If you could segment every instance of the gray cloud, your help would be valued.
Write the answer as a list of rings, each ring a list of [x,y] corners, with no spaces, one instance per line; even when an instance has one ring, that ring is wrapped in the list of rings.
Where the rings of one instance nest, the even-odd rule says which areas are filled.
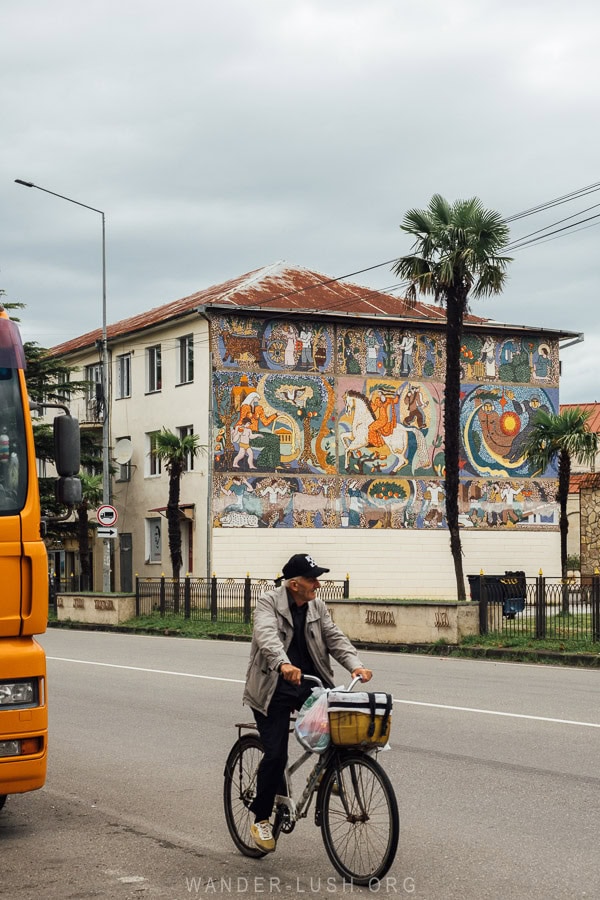
[[[458,0],[450,4],[435,0],[410,9],[394,0],[226,0],[218,4],[176,0],[167,5],[154,0],[30,3],[0,9],[3,156],[0,287],[28,305],[22,316],[24,336],[48,346],[100,325],[100,216],[14,183],[17,176],[106,211],[108,315],[112,321],[281,259],[336,276],[406,253],[411,244],[398,227],[408,207],[424,207],[435,191],[451,198],[475,196],[507,216],[597,180],[595,116],[600,70],[595,39],[600,14],[595,3],[577,0],[569,5],[537,2]],[[598,281],[598,229],[593,227],[515,253],[507,288],[502,297],[475,304],[474,311],[498,320],[585,332],[586,341],[564,353],[562,397],[565,401],[596,400],[595,369],[600,337],[593,295]],[[514,239],[593,203],[593,197],[513,224]],[[396,282],[388,267],[354,278],[360,283],[384,289]]]

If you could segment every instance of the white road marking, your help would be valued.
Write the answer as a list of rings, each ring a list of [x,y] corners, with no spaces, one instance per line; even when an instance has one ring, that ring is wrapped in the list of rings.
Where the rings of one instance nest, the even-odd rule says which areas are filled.
[[[583,727],[600,728],[600,723],[588,722],[507,712],[501,711],[407,700],[393,698],[393,703],[406,705],[494,716]],[[105,663],[92,661],[47,656],[48,660],[64,662],[149,673],[223,682],[238,684],[245,684],[244,679],[229,678],[166,670]]]

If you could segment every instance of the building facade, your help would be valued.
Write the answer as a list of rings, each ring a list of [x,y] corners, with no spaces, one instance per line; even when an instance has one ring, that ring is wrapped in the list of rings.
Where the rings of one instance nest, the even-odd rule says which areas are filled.
[[[331,569],[331,578],[350,576],[352,597],[453,597],[456,591],[445,518],[443,403],[445,352],[443,311],[421,303],[412,309],[396,297],[329,280],[309,271],[281,265],[266,268],[108,327],[112,390],[108,403],[114,471],[113,500],[119,514],[114,560],[117,588],[138,575],[170,574],[166,528],[167,476],[152,451],[154,436],[163,426],[178,434],[197,434],[206,452],[189,463],[180,488],[185,570],[197,575],[274,577],[291,553],[307,551]],[[466,321],[462,352],[460,521],[467,574],[522,569],[532,576],[542,568],[548,575],[560,572],[556,471],[532,472],[522,450],[537,409],[559,410],[559,344],[568,334],[500,324],[470,315]],[[102,381],[93,332],[53,349],[93,381]],[[82,422],[99,412],[93,388],[78,409]]]

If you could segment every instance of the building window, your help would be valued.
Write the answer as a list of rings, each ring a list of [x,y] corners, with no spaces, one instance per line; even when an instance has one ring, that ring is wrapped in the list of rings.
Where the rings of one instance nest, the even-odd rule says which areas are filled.
[[[121,399],[131,397],[131,354],[128,353],[117,356],[117,374],[116,399]]]
[[[149,476],[157,476],[161,474],[162,470],[162,465],[161,460],[157,455],[155,451],[157,438],[160,432],[156,431],[154,432],[146,433],[146,444],[148,464],[146,470],[146,474]]]
[[[147,546],[146,558],[149,563],[160,563],[162,556],[162,522],[161,518],[150,518],[146,520],[146,548]]]
[[[178,428],[178,433],[180,440],[183,440],[186,436],[190,436],[194,434],[193,427],[192,425],[188,426],[183,426]],[[194,467],[194,458],[193,454],[189,453],[185,455],[184,464],[184,471],[193,471]]]
[[[130,460],[120,462],[118,453],[116,453],[115,458],[117,465],[115,476],[115,480],[119,482],[129,482],[131,479],[131,464]],[[115,450],[119,450],[119,441],[125,441],[130,442],[130,436],[121,436],[115,443]]]
[[[87,421],[94,422],[101,421],[104,407],[103,388],[102,367],[101,363],[85,366],[85,379],[88,383],[86,390],[86,409]]]
[[[57,392],[56,390],[57,397],[65,403],[69,401],[70,392],[69,390],[70,372],[59,372],[57,378]]]
[[[179,384],[183,384],[193,382],[194,373],[193,366],[193,335],[191,334],[178,339],[179,355]]]
[[[160,344],[155,346],[148,347],[146,351],[147,373],[147,392],[149,393],[161,391],[162,385],[161,349]]]

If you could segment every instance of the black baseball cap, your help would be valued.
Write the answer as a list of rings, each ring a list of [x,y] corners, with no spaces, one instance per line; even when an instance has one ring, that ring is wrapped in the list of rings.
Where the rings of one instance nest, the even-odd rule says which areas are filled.
[[[310,555],[304,554],[297,554],[292,556],[282,568],[283,576],[286,580],[296,577],[318,577],[324,573],[330,572],[329,568],[319,566]]]

